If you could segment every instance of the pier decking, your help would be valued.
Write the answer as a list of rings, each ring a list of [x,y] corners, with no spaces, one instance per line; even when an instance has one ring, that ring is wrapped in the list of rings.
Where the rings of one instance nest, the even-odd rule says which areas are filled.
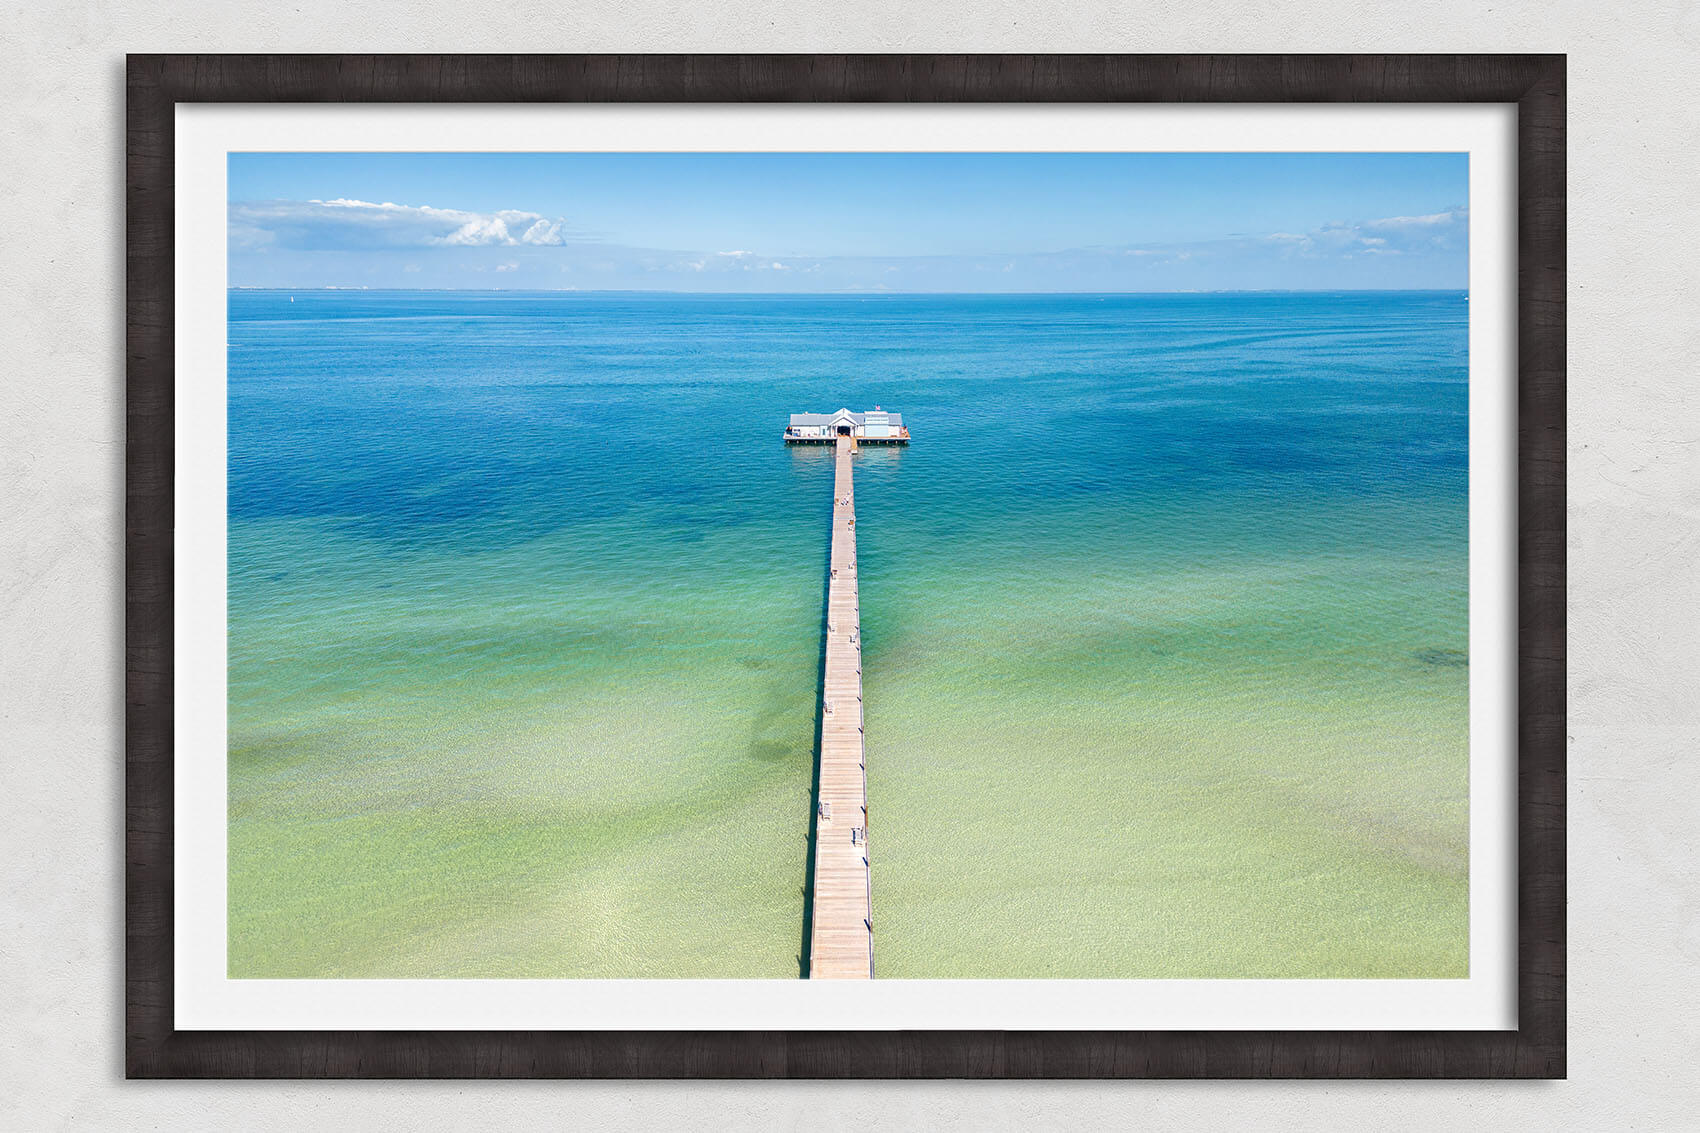
[[[867,807],[852,454],[857,442],[848,436],[836,440],[834,493],[819,768],[819,803],[814,820],[815,854],[811,896],[812,922],[809,971],[810,979],[870,979],[873,975],[873,945],[871,919],[871,869],[867,838]]]

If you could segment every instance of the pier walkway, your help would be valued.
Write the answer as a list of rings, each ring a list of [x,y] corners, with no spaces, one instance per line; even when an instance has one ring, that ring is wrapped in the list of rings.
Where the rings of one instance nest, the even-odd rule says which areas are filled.
[[[815,817],[815,862],[812,883],[812,924],[809,973],[811,979],[870,979],[873,975],[873,945],[871,919],[871,871],[867,840],[867,807],[852,454],[856,443],[846,436],[837,439],[827,611],[827,638],[823,684],[824,701],[820,741],[819,803]]]

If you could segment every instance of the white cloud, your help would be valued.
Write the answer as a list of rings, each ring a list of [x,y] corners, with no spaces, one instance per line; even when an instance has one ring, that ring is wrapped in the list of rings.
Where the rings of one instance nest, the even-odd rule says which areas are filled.
[[[482,217],[474,216],[445,237],[428,239],[427,243],[459,246],[510,245],[516,243],[508,231],[504,220],[499,217]]]
[[[539,217],[520,235],[520,243],[532,245],[556,246],[566,243],[562,232],[563,220],[552,221]]]
[[[559,246],[567,243],[564,220],[519,210],[502,210],[492,213],[341,198],[328,200],[236,202],[228,208],[231,247],[250,251],[270,247],[315,250],[450,246]]]
[[[495,270],[498,272],[510,272],[518,270],[520,264],[516,261],[509,261],[496,265]]]
[[[1148,266],[1159,266],[1183,261],[1189,259],[1200,250],[1198,246],[1173,244],[1114,248],[1087,248],[1074,250],[1058,254],[1064,256],[1104,256],[1113,257],[1117,255],[1152,261]]]
[[[1365,227],[1427,227],[1452,224],[1467,220],[1469,210],[1462,208],[1456,208],[1437,213],[1418,216],[1398,216],[1365,222]]]
[[[1420,216],[1399,216],[1367,220],[1355,223],[1331,222],[1307,233],[1277,232],[1261,237],[1261,242],[1282,250],[1285,257],[1311,258],[1358,253],[1384,255],[1418,254],[1423,252],[1454,250],[1462,246],[1468,235],[1468,210],[1463,207]]]

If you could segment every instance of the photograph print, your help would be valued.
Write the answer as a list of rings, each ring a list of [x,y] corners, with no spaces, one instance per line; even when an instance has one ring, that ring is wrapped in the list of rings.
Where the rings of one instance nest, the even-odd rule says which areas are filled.
[[[1437,980],[1470,976],[1470,168],[1464,153],[374,153],[251,152],[228,157],[227,962],[229,979]]]

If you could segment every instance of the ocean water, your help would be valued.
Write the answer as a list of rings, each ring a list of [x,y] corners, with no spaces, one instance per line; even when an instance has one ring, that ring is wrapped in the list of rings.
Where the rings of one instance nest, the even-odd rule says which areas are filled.
[[[879,977],[1447,977],[1467,974],[1467,305],[1460,293],[1089,296],[796,297],[237,291],[230,293],[230,971],[237,977],[798,977],[832,475],[828,451],[781,444],[787,414],[880,404],[905,414],[911,447],[863,450],[856,463],[876,955]]]

